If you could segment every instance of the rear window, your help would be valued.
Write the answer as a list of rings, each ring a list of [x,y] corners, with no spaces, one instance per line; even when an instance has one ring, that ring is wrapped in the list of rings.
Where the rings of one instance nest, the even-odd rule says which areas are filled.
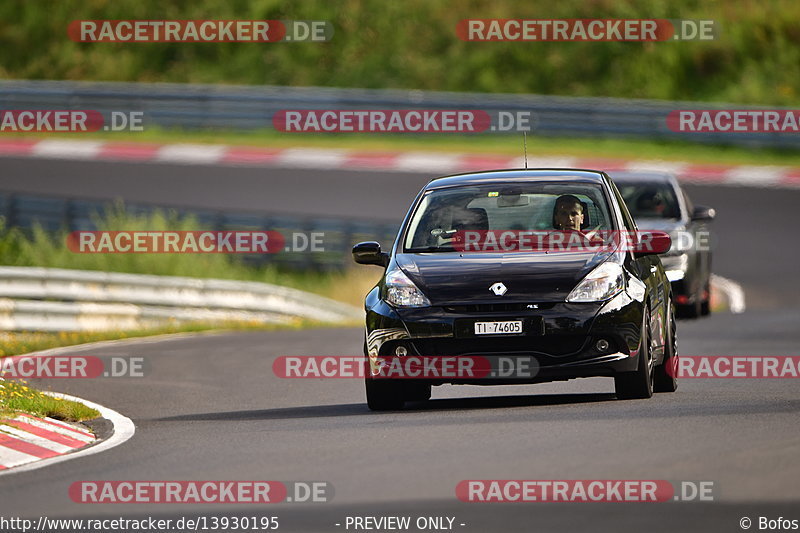
[[[472,230],[487,230],[540,231],[558,229],[553,220],[556,201],[560,196],[569,195],[576,197],[582,205],[584,216],[581,231],[613,229],[605,197],[601,185],[547,182],[457,187],[428,192],[422,199],[408,225],[403,244],[406,252],[433,251],[452,251],[452,237],[457,231]]]

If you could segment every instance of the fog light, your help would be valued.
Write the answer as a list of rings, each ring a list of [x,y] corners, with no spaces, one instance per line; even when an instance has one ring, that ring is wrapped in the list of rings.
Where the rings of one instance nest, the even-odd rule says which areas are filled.
[[[608,341],[604,339],[601,339],[596,342],[596,350],[600,352],[604,352],[608,350],[610,345]]]
[[[398,345],[395,350],[395,355],[402,357],[407,355],[408,351],[406,347],[402,345]]]

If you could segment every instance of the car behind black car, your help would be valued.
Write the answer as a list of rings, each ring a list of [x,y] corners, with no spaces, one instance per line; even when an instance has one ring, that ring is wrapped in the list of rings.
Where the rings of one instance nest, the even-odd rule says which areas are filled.
[[[706,206],[694,205],[675,177],[669,173],[653,172],[614,172],[612,177],[640,229],[665,231],[672,235],[672,248],[660,257],[672,286],[678,317],[693,318],[710,314],[710,287],[712,258],[710,229],[708,224],[715,216],[714,209]]]
[[[432,179],[422,190],[407,213],[391,252],[383,252],[377,242],[358,243],[353,250],[355,262],[384,266],[385,274],[366,298],[366,334],[364,348],[367,358],[366,396],[371,410],[398,409],[407,401],[430,399],[431,386],[447,383],[491,384],[534,383],[594,376],[613,376],[618,398],[649,398],[654,391],[673,392],[678,384],[668,369],[676,357],[674,308],[671,287],[657,253],[649,244],[658,240],[658,235],[639,232],[612,180],[604,172],[567,169],[534,169],[481,172]],[[387,379],[379,374],[387,358],[475,356],[492,360],[509,357],[531,358],[536,372],[510,375],[491,373],[478,379]],[[607,235],[633,235],[628,245],[594,245]],[[537,245],[530,247],[520,246],[524,239]]]

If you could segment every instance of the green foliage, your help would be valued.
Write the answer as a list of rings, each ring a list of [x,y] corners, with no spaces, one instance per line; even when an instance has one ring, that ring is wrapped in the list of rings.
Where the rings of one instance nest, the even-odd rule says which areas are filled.
[[[7,228],[0,217],[0,265],[15,266],[30,266],[129,273],[254,281],[292,287],[360,306],[363,296],[374,283],[379,271],[365,267],[340,272],[289,271],[272,266],[255,267],[247,265],[235,255],[224,254],[140,253],[75,253],[67,247],[67,231],[50,233],[37,226],[28,232],[15,227]],[[99,231],[194,231],[212,229],[201,226],[193,217],[182,218],[170,211],[158,211],[148,214],[131,213],[120,203],[104,216],[96,216],[94,221]]]
[[[399,3],[380,0],[199,0],[189,3],[169,3],[156,0],[66,0],[58,2],[9,0],[0,5],[0,76],[8,78],[183,82],[418,89],[722,101],[745,104],[790,105],[800,103],[800,3],[784,0],[744,0],[733,2],[602,0],[529,1],[499,0],[407,0]],[[79,19],[309,19],[330,21],[336,31],[330,43],[74,43],[67,36],[68,22]],[[454,32],[457,21],[468,18],[656,18],[709,19],[717,21],[719,37],[716,41],[637,43],[629,42],[499,42],[485,43],[460,41]]]
[[[79,421],[93,419],[100,416],[99,412],[78,402],[52,397],[28,386],[25,380],[0,380],[0,424],[3,418],[11,418],[19,413],[31,414],[43,417],[49,417],[69,421]]]

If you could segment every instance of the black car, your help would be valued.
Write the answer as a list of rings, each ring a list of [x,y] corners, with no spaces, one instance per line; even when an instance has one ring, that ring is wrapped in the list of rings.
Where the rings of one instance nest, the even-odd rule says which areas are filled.
[[[366,298],[366,334],[364,349],[367,359],[366,396],[372,410],[399,409],[406,401],[430,399],[431,386],[446,383],[493,384],[536,383],[596,376],[613,376],[618,398],[649,398],[653,392],[673,392],[678,385],[668,368],[676,359],[675,326],[671,288],[656,250],[641,245],[653,236],[640,231],[631,246],[578,247],[471,251],[459,241],[459,234],[495,235],[497,231],[519,236],[524,232],[562,232],[584,240],[590,234],[624,232],[634,236],[637,228],[617,188],[603,171],[565,169],[528,169],[471,173],[433,179],[422,189],[405,217],[391,253],[382,252],[378,242],[361,242],[352,249],[356,263],[384,266],[386,273]],[[413,357],[530,357],[535,361],[536,375],[491,376],[478,379],[443,379],[405,380],[373,376],[385,358]]]
[[[641,229],[665,231],[672,235],[672,248],[660,257],[672,285],[678,317],[693,318],[710,314],[710,287],[712,256],[710,231],[708,224],[715,216],[714,209],[706,206],[694,205],[673,175],[659,172],[614,172],[612,178],[619,189],[635,221]]]

